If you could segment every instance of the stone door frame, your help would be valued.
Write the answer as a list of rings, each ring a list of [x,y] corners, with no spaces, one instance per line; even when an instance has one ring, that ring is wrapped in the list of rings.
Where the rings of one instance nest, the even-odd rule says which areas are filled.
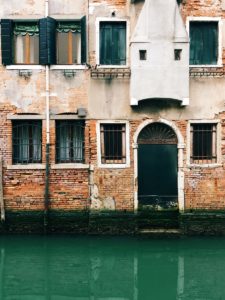
[[[178,188],[178,202],[179,212],[183,212],[185,207],[184,198],[184,172],[183,167],[184,150],[185,146],[183,137],[180,131],[176,125],[172,122],[161,118],[157,119],[152,119],[146,120],[139,125],[134,135],[133,139],[134,161],[134,210],[137,211],[138,209],[138,141],[138,137],[141,131],[147,126],[154,123],[161,123],[167,125],[173,129],[177,136],[178,144],[177,143],[178,153],[178,180],[177,184]]]

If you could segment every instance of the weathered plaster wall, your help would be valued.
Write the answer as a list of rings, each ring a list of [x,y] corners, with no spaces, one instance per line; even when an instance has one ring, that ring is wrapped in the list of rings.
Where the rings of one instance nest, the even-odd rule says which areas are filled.
[[[107,201],[115,204],[115,208],[119,210],[132,210],[134,206],[133,197],[134,187],[133,183],[134,177],[133,152],[132,144],[134,133],[141,122],[147,119],[156,119],[160,117],[174,122],[181,131],[185,141],[187,140],[187,122],[191,119],[220,119],[222,124],[222,165],[215,168],[187,168],[186,163],[186,148],[184,149],[185,197],[185,205],[186,209],[201,208],[212,209],[225,208],[224,180],[225,142],[224,115],[225,107],[224,76],[218,77],[196,77],[190,79],[190,105],[182,108],[179,103],[167,100],[150,100],[144,101],[136,108],[131,108],[129,93],[129,79],[91,79],[90,70],[77,70],[74,78],[65,78],[62,70],[50,70],[50,78],[51,92],[57,95],[50,98],[50,110],[52,114],[65,113],[75,113],[78,107],[86,107],[88,112],[87,130],[85,136],[85,163],[94,165],[93,182],[96,187],[96,199],[102,208]],[[12,165],[12,132],[11,121],[7,119],[7,115],[13,113],[45,113],[45,99],[42,95],[45,91],[45,70],[32,70],[32,75],[28,79],[18,76],[18,70],[8,70],[0,65],[0,111],[1,115],[0,150],[4,160],[4,188],[5,200],[7,209],[34,210],[43,209],[44,193],[44,170],[17,170],[7,169],[7,165]],[[129,120],[131,125],[130,139],[131,167],[122,170],[112,169],[101,169],[97,167],[96,130],[96,119],[116,119]],[[90,169],[51,169],[50,176],[50,185],[51,207],[55,209],[82,210],[90,206]],[[90,0],[88,23],[88,63],[92,66],[96,66],[96,32],[95,23],[97,17],[111,17],[112,11],[115,11],[118,18],[127,18],[130,22],[130,34],[132,34],[143,3],[139,0],[137,4],[132,4],[127,0]],[[31,15],[37,18],[44,15],[44,1],[10,1],[0,0],[1,18],[26,18]],[[188,16],[220,16],[225,18],[225,11],[221,9],[221,1],[195,0],[187,0],[181,7],[182,14],[184,19]],[[64,1],[56,1],[50,0],[50,14],[54,16],[59,15],[67,17],[82,16],[87,12],[87,1],[76,0],[76,6],[72,0]],[[55,165],[55,124],[52,119],[51,124],[51,165]],[[45,121],[43,121],[43,164],[45,161]]]

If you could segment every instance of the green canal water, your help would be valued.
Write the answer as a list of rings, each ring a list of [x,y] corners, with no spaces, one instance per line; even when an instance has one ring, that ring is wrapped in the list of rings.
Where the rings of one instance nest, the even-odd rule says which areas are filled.
[[[193,239],[154,240],[135,238],[84,237],[52,236],[48,237],[30,236],[5,236],[0,238],[0,300],[57,300],[68,299],[84,300],[88,299],[93,300],[146,300],[166,300],[185,299],[190,300],[225,299],[225,239],[221,238],[201,239],[197,238]]]

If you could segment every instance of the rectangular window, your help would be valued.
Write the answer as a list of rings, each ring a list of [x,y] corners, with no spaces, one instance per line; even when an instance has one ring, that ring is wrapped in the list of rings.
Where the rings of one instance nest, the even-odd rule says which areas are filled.
[[[39,27],[38,23],[34,22],[25,23],[21,22],[15,22],[14,25],[13,33],[14,37],[14,63],[17,64],[39,64]]]
[[[101,144],[101,162],[104,164],[125,164],[126,162],[126,125],[124,124],[101,124],[100,126]]]
[[[199,123],[201,124],[192,124],[191,127],[191,163],[204,164],[212,163],[216,163],[217,161],[217,125],[215,124],[203,124]]]
[[[84,161],[84,123],[80,121],[57,121],[56,124],[56,162],[59,163],[83,163]]]
[[[13,164],[41,163],[42,159],[42,126],[41,121],[29,121],[13,121],[12,125],[13,145]]]
[[[116,22],[100,22],[100,64],[103,65],[125,65],[126,63],[126,22],[120,22],[114,21]]]
[[[190,21],[190,65],[217,65],[218,61],[218,35],[219,37],[218,28],[218,21]]]
[[[77,22],[73,21],[75,22],[57,22],[57,28],[56,26],[57,34],[57,64],[81,64],[81,22]]]

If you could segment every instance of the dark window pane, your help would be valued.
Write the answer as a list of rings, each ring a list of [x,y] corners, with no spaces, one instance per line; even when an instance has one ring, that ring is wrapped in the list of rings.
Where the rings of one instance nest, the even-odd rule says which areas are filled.
[[[100,25],[100,64],[107,65],[125,65],[126,63],[126,23],[124,22],[101,22]]]
[[[212,65],[210,64],[216,65],[218,58],[218,22],[195,22],[191,21],[190,24],[190,64],[195,65],[201,64]]]
[[[14,121],[13,124],[13,163],[18,164],[16,163],[21,163],[25,164],[30,163],[37,163],[41,162],[42,156],[42,130],[41,121]]]
[[[82,163],[84,160],[84,126],[83,122],[77,121],[58,121],[56,124],[56,162],[59,163],[68,163],[73,162]]]

